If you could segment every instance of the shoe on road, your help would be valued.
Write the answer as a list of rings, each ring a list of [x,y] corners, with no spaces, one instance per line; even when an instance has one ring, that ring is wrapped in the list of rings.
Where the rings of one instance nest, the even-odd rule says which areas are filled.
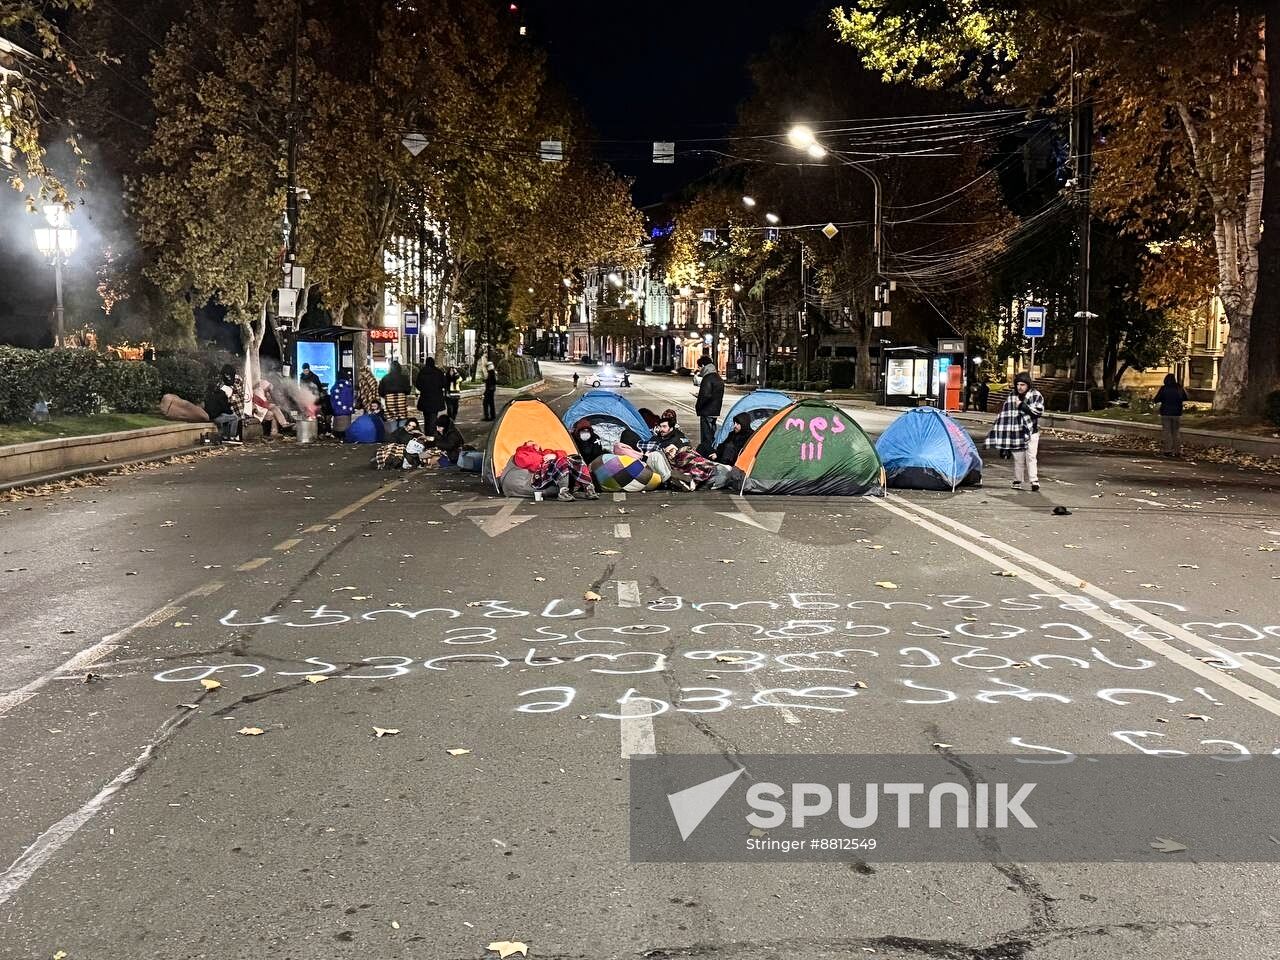
[[[1012,488],[1016,490],[1022,490],[1022,485],[1021,481],[1012,481]]]
[[[578,497],[587,500],[595,500],[599,499],[599,493],[593,488],[589,488],[578,491]]]
[[[1039,492],[1041,486],[1037,483],[1033,483],[1031,486],[1031,492]]]
[[[576,500],[572,493],[565,489],[559,489],[557,496],[557,500],[561,502],[572,502]]]

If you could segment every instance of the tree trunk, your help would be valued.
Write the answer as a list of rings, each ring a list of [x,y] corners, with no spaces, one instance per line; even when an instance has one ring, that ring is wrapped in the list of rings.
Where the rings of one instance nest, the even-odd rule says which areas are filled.
[[[860,319],[859,342],[857,353],[855,371],[855,384],[858,390],[871,390],[874,382],[870,353],[872,327],[864,310],[859,307],[858,314]]]
[[[1244,407],[1250,413],[1261,414],[1267,394],[1280,389],[1280,0],[1266,2],[1265,56],[1267,71],[1266,97],[1269,128],[1267,140],[1261,215],[1264,226],[1259,246],[1257,294],[1251,319],[1251,332],[1248,351],[1248,371]]]

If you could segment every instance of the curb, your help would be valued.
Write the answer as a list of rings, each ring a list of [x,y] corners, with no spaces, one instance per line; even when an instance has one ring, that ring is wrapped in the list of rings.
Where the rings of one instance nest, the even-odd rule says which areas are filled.
[[[211,448],[204,443],[192,446],[119,461],[107,462],[79,467],[53,473],[10,480],[0,481],[0,493],[86,476],[108,474],[125,467],[150,463],[164,462],[175,458]]]

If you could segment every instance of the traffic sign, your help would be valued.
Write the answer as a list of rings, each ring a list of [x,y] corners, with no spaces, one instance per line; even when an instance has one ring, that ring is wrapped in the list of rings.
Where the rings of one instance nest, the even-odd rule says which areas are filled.
[[[1028,304],[1024,309],[1024,336],[1030,338],[1041,337],[1045,335],[1046,319],[1046,307]]]
[[[417,336],[419,332],[419,315],[415,312],[407,312],[403,314],[404,330],[405,337],[410,337]]]
[[[965,338],[941,338],[937,340],[937,354],[961,354],[965,353],[966,343]]]

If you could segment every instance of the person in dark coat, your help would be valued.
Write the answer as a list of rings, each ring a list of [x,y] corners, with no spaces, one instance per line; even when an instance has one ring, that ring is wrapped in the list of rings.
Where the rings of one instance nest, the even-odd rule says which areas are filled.
[[[318,375],[313,372],[309,363],[304,363],[301,368],[300,383],[310,389],[318,396],[323,395],[325,391],[324,386]]]
[[[573,427],[573,440],[578,453],[588,466],[606,452],[590,420],[582,417]]]
[[[446,409],[445,378],[432,357],[426,357],[414,383],[419,393],[417,407],[422,414],[423,433],[428,439],[434,441],[437,417]]]
[[[976,409],[981,412],[987,412],[990,390],[989,385],[984,377],[979,376],[976,387],[974,392]]]
[[[712,455],[712,459],[725,466],[734,466],[738,457],[754,433],[751,424],[751,413],[743,412],[735,415],[730,432],[722,443],[717,447]]]
[[[204,406],[209,419],[218,426],[221,440],[233,443],[239,435],[240,418],[233,410],[231,400],[233,385],[226,383],[226,376],[221,376],[210,388],[206,396]]]
[[[441,450],[452,464],[456,464],[465,442],[463,437],[452,419],[447,413],[437,418],[436,425],[436,438],[435,445],[437,449]]]
[[[403,426],[408,417],[408,398],[411,388],[407,374],[398,360],[391,360],[388,371],[378,384],[378,394],[384,406],[384,414],[389,426],[395,429]]]
[[[483,404],[483,419],[487,421],[496,420],[496,399],[497,378],[495,365],[489,361],[486,365],[486,372],[484,381]]]
[[[700,442],[698,446],[698,452],[707,457],[712,451],[719,418],[722,409],[724,392],[724,383],[710,357],[703,357],[704,362],[700,370],[702,377],[697,396],[695,411],[700,419]]]
[[[1162,425],[1163,441],[1162,455],[1172,458],[1181,457],[1180,432],[1180,422],[1188,396],[1186,391],[1178,382],[1174,374],[1170,373],[1165,376],[1163,384],[1153,398],[1153,404],[1158,405]]]
[[[461,398],[461,373],[458,367],[451,365],[446,372],[446,406],[448,416],[453,420],[457,420]]]

